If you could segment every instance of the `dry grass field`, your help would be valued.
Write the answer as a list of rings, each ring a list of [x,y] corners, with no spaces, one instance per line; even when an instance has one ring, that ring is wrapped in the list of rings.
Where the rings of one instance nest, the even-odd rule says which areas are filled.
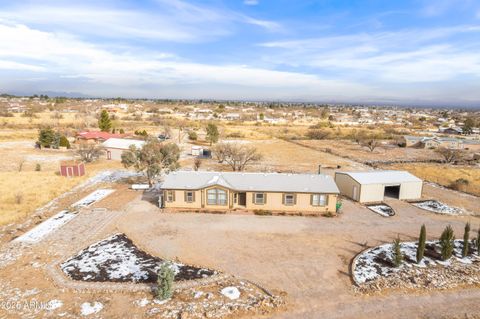
[[[60,152],[52,151],[45,151],[35,150],[32,146],[34,141],[25,141],[21,142],[5,142],[0,145],[0,155],[2,158],[2,162],[0,166],[0,225],[6,224],[17,221],[26,217],[53,199],[74,187],[103,169],[112,168],[121,168],[120,163],[109,161],[100,161],[86,166],[87,174],[86,176],[74,178],[67,178],[63,177],[58,174],[60,160],[72,158],[73,152],[69,151]],[[41,165],[41,171],[35,170],[37,164]]]
[[[393,161],[397,160],[410,161],[418,161],[436,159],[441,159],[438,154],[436,154],[434,150],[427,149],[405,148],[398,147],[389,143],[388,141],[384,141],[381,146],[378,147],[372,152],[367,148],[348,140],[299,140],[298,143],[320,150],[325,150],[329,149],[332,153],[358,161]]]
[[[406,170],[423,179],[429,181],[448,187],[452,183],[461,178],[468,180],[469,183],[464,191],[480,196],[480,168],[469,166],[455,166],[440,164],[431,164],[417,163],[415,164],[397,164],[385,166],[384,168]]]

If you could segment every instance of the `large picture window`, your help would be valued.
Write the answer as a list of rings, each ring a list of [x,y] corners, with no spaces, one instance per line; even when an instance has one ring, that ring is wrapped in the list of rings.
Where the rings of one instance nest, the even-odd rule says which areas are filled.
[[[207,192],[207,201],[208,205],[220,205],[224,206],[227,205],[227,192],[224,190],[215,188],[213,189],[209,189]]]
[[[312,199],[311,201],[313,206],[326,206],[327,204],[327,195],[323,194],[314,194],[312,195]]]

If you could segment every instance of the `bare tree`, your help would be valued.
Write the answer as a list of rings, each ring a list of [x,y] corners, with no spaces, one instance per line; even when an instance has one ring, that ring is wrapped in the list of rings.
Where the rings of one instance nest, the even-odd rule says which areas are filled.
[[[463,151],[455,149],[451,149],[444,147],[440,147],[435,150],[435,152],[442,156],[445,162],[448,163],[452,163],[458,160],[462,159],[464,154]]]
[[[197,158],[194,159],[193,166],[194,171],[198,171],[202,164],[202,160],[201,159],[197,157]]]
[[[104,149],[100,146],[93,144],[81,143],[78,148],[76,152],[82,161],[89,163],[94,161],[104,154]]]
[[[221,162],[225,162],[230,165],[233,171],[244,171],[246,166],[251,163],[256,162],[262,159],[262,156],[255,147],[241,144],[237,143],[220,143],[215,146],[213,150],[215,155],[219,160]]]
[[[362,140],[360,144],[364,147],[367,147],[372,153],[379,145],[380,147],[380,141],[376,140],[378,139],[371,138],[369,139]]]

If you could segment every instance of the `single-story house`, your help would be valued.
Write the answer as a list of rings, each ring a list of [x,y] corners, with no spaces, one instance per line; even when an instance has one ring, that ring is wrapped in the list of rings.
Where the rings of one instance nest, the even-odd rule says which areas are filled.
[[[106,156],[108,160],[121,160],[121,156],[123,152],[129,150],[132,145],[138,148],[142,148],[146,141],[140,140],[129,139],[115,138],[109,138],[108,140],[102,143],[102,145],[106,152]]]
[[[332,212],[336,211],[337,198],[339,191],[332,177],[320,174],[295,174],[261,173],[186,171],[177,171],[167,175],[160,187],[161,191],[159,201],[160,206],[164,208],[183,209],[225,210],[234,209],[281,211],[298,211],[315,213]]]
[[[429,149],[433,149],[437,148],[442,147],[450,149],[465,149],[466,139],[461,139],[449,137],[432,137],[410,136],[404,136],[403,139],[406,147],[412,147]]]
[[[76,142],[83,143],[102,143],[111,138],[122,138],[127,136],[127,134],[117,134],[108,132],[98,131],[84,131],[82,132],[78,132],[76,135]]]
[[[345,172],[335,172],[335,181],[339,189],[341,194],[356,201],[363,203],[374,202],[379,202],[383,201],[385,197],[394,198],[402,200],[411,200],[420,199],[422,195],[423,185],[423,181],[410,173],[405,171],[385,170],[381,171]]]

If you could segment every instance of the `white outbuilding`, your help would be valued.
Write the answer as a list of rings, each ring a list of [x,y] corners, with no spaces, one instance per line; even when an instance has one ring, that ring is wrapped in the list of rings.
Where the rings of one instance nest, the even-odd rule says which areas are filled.
[[[411,200],[420,199],[422,195],[423,181],[417,177],[405,171],[385,170],[377,171],[350,172],[335,172],[335,181],[339,189],[341,194],[356,201],[363,203],[374,202],[379,202],[383,201],[385,197],[403,200]]]

